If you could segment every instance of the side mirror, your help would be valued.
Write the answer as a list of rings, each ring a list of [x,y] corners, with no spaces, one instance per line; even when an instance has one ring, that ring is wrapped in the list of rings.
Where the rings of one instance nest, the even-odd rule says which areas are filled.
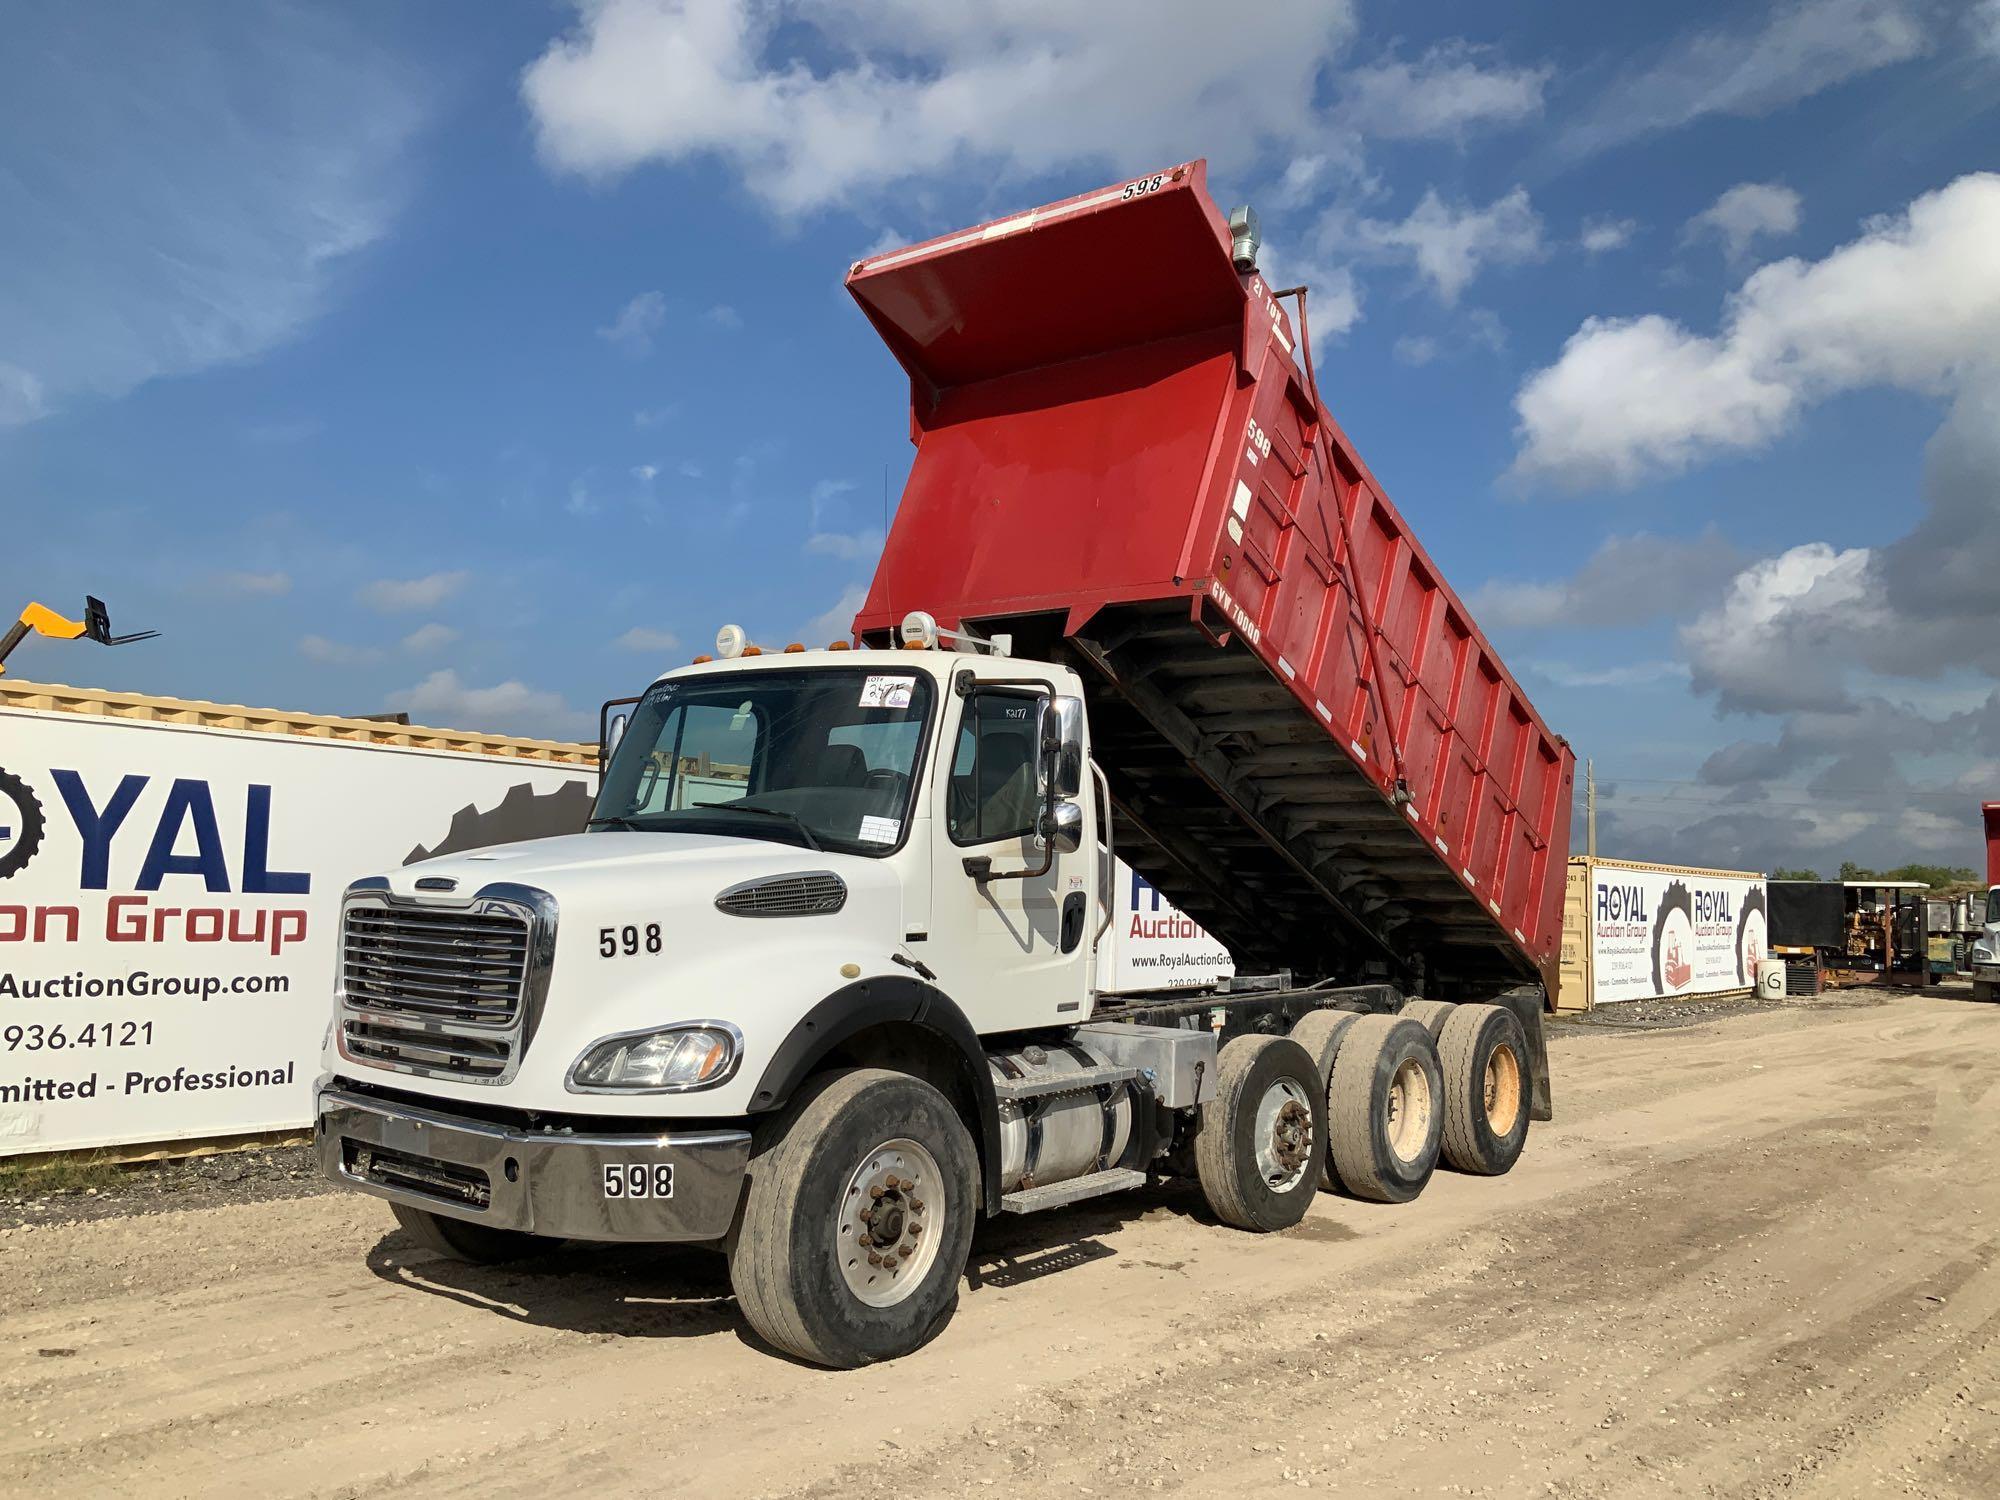
[[[1084,758],[1084,707],[1082,698],[1064,696],[1049,700],[1045,705],[1042,717],[1041,747],[1047,785],[1054,798],[1067,799],[1078,797],[1082,790]]]
[[[1073,801],[1059,801],[1044,815],[1038,830],[1044,840],[1063,853],[1075,852],[1082,846],[1083,812],[1080,804]]]
[[[607,769],[610,756],[617,748],[629,724],[630,709],[641,700],[636,696],[605,701],[600,707],[599,764],[600,776]]]

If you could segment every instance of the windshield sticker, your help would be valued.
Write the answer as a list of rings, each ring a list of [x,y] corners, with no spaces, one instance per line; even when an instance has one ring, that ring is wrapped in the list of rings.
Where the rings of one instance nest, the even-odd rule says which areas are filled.
[[[909,707],[915,683],[915,676],[871,675],[865,679],[859,701],[860,708],[877,708],[904,709]]]
[[[863,842],[888,845],[896,843],[900,834],[900,820],[871,815],[862,817],[858,837]]]

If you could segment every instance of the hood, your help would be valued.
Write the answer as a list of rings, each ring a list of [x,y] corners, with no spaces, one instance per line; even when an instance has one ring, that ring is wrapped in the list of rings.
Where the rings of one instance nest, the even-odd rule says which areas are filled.
[[[684,891],[690,899],[710,900],[725,887],[761,876],[819,870],[835,871],[853,890],[898,888],[895,876],[882,861],[839,852],[825,852],[759,839],[668,832],[606,831],[548,837],[442,856],[404,866],[386,876],[393,892],[400,896],[464,899],[499,881],[547,890],[565,907],[575,900],[630,894],[636,883],[655,899]],[[419,890],[417,881],[455,881],[452,891]]]

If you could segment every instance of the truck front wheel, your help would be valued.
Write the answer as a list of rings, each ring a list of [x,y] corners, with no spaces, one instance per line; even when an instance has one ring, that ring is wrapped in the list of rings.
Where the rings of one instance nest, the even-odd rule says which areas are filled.
[[[764,1340],[798,1359],[833,1368],[850,1368],[901,1356],[922,1347],[950,1321],[970,1246],[977,1201],[977,1159],[970,1135],[945,1096],[923,1081],[884,1069],[854,1069],[816,1078],[777,1116],[757,1126],[747,1196],[729,1254],[731,1280],[745,1319]]]

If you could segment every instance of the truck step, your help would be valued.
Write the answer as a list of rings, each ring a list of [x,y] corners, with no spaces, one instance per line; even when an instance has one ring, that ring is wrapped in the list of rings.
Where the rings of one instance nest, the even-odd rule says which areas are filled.
[[[1050,1184],[1008,1193],[1001,1198],[1004,1212],[1023,1214],[1062,1206],[1094,1197],[1141,1186],[1147,1182],[1147,1174],[1139,1169],[1113,1168]]]
[[[995,1096],[1000,1103],[1017,1102],[1071,1093],[1086,1092],[1102,1086],[1124,1084],[1142,1076],[1139,1068],[1101,1065],[1068,1073],[1039,1075],[1029,1078],[995,1080]]]

